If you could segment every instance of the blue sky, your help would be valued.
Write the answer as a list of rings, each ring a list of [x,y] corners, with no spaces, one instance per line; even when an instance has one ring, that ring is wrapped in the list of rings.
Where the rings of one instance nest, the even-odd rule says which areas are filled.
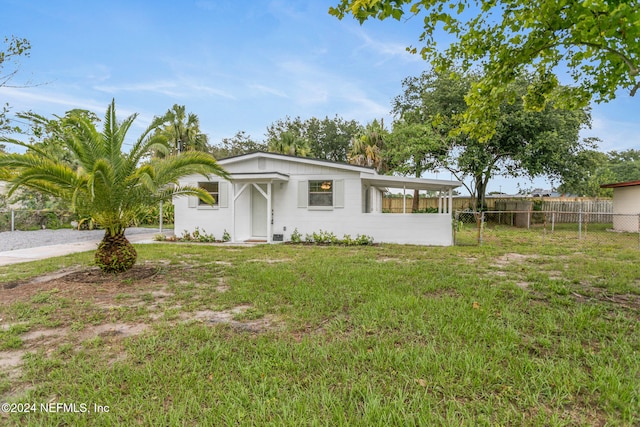
[[[416,44],[422,28],[420,20],[368,22],[361,26],[349,16],[341,21],[326,12],[338,0],[201,0],[163,1],[122,0],[100,1],[0,0],[2,15],[2,37],[13,35],[29,39],[32,45],[31,56],[21,61],[20,72],[11,84],[36,84],[26,88],[0,88],[0,103],[8,102],[16,112],[30,110],[48,116],[76,108],[91,109],[101,117],[113,97],[120,117],[139,112],[137,125],[141,131],[155,115],[161,115],[174,104],[184,105],[199,116],[202,128],[213,144],[242,130],[261,141],[269,124],[287,117],[339,117],[363,123],[382,118],[390,125],[391,100],[402,92],[402,78],[418,75],[429,66],[420,57],[408,54],[404,47]],[[637,100],[622,94],[608,105],[594,105],[592,129],[582,134],[601,138],[601,151],[640,148],[640,117]],[[509,180],[496,179],[490,186],[489,191],[516,192],[517,187],[550,186],[543,181]],[[438,177],[449,179],[449,173],[440,173]]]

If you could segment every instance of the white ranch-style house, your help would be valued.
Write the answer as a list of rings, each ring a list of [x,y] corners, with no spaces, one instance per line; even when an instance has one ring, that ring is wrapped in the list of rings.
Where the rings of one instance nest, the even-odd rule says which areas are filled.
[[[173,201],[175,209],[175,232],[178,236],[185,231],[192,232],[197,228],[219,239],[226,230],[230,235],[232,242],[257,241],[269,242],[290,240],[292,231],[296,230],[304,236],[321,230],[334,233],[339,239],[348,234],[354,238],[359,234],[373,237],[375,242],[446,246],[453,245],[452,213],[452,190],[461,184],[457,181],[426,179],[379,175],[374,169],[342,163],[263,152],[254,153],[218,160],[219,164],[229,172],[229,181],[213,175],[206,179],[199,175],[193,175],[182,179],[180,183],[201,186],[216,199],[213,206],[204,203],[196,197],[176,197]],[[439,191],[441,195],[438,213],[416,214],[395,214],[382,212],[382,200],[384,192],[391,189]]]

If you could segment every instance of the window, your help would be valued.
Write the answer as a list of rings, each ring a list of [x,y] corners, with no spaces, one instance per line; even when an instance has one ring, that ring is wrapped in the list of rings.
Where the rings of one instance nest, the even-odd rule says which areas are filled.
[[[316,180],[314,181],[309,181],[309,191],[308,206],[313,207],[311,206],[333,207],[333,180]]]
[[[214,198],[214,202],[213,206],[219,206],[219,182],[198,182],[198,186],[203,189],[207,192]],[[199,199],[198,200],[198,206],[210,206],[209,204]]]

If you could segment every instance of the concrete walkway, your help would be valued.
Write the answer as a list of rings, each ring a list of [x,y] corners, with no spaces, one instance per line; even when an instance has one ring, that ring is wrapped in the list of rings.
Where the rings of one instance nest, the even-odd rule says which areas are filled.
[[[37,247],[0,252],[0,266],[8,265],[33,261],[80,252],[96,250],[100,240],[95,241],[81,242]],[[126,237],[132,243],[150,243],[154,242],[154,238],[158,233],[157,231],[153,233],[143,234],[135,234]]]

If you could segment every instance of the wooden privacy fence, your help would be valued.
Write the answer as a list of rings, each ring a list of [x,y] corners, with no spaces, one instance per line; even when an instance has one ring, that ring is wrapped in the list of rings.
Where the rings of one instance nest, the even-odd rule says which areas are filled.
[[[382,208],[383,212],[394,213],[403,213],[403,197],[384,197],[383,199]],[[439,202],[439,197],[429,197],[427,198],[421,198],[420,197],[418,211],[423,212],[430,210],[437,211]],[[469,208],[470,204],[470,197],[463,198],[453,197],[453,210],[465,210]],[[406,212],[409,213],[412,211],[413,201],[413,197],[407,197],[405,201]]]
[[[579,212],[596,214],[607,222],[611,222],[611,218],[606,218],[602,214],[613,214],[613,200],[605,200],[585,198],[517,198],[507,198],[489,197],[485,200],[487,211],[542,211],[558,213],[556,222],[578,222]],[[398,213],[403,213],[403,197],[384,197],[382,205],[383,212]],[[437,211],[439,201],[438,197],[419,198],[418,212]],[[463,211],[471,209],[472,201],[470,197],[453,197],[453,211]],[[408,197],[404,200],[406,212],[411,212],[414,198]]]

